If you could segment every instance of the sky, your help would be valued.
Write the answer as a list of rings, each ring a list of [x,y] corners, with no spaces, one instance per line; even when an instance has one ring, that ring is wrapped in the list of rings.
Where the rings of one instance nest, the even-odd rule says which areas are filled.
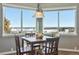
[[[59,26],[62,27],[74,27],[75,25],[75,20],[76,10],[66,10],[62,11],[59,11],[59,19],[60,25]],[[20,27],[21,25],[21,10],[17,8],[11,8],[7,7],[5,8],[4,9],[4,17],[5,15],[7,19],[10,20],[10,26],[13,27]],[[58,27],[58,15],[58,11],[50,11],[48,12],[44,12],[43,23],[43,27]],[[22,17],[23,21],[23,27],[35,27],[36,25],[36,18],[32,16],[36,15],[35,14],[35,11],[26,9],[23,9],[22,13],[23,11],[22,15],[24,16]]]

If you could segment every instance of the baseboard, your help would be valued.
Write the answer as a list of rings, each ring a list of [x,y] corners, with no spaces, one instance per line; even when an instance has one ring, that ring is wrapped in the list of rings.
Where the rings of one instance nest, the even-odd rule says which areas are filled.
[[[16,51],[10,51],[6,52],[1,52],[0,55],[4,55],[16,53]]]
[[[79,50],[70,49],[62,48],[57,49],[60,51],[66,51],[75,52],[79,52]],[[15,51],[7,51],[9,52],[4,52],[0,53],[0,55],[2,55],[13,54],[17,52]]]
[[[70,49],[62,48],[57,49],[60,51],[66,51],[75,52],[79,52],[79,50]]]

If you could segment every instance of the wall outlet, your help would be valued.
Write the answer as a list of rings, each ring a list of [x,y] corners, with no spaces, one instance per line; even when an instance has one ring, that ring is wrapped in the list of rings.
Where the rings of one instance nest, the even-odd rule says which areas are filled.
[[[76,47],[75,45],[74,50],[77,50],[77,46]]]
[[[11,48],[11,51],[13,51],[13,48]]]

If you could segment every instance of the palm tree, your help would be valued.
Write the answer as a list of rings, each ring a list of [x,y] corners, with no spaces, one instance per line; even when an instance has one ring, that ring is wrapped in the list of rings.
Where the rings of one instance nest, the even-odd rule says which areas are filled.
[[[5,16],[4,18],[4,32],[6,33],[10,33],[10,22]]]

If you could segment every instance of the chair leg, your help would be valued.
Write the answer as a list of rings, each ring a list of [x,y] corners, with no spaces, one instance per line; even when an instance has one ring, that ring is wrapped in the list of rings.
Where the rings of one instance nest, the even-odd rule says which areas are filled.
[[[16,52],[16,55],[18,55],[18,52]]]

